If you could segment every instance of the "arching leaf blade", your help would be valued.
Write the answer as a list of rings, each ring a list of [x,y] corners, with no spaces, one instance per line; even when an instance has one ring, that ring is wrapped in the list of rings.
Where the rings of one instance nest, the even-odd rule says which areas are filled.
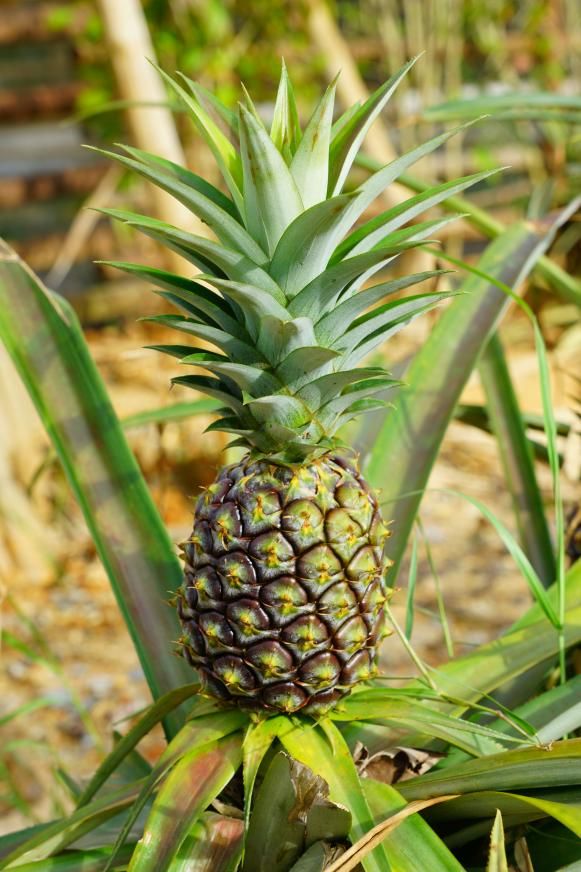
[[[110,580],[139,657],[154,698],[191,681],[191,670],[172,654],[171,644],[178,634],[178,623],[173,611],[166,606],[168,590],[177,589],[181,583],[182,571],[167,534],[110,403],[100,376],[90,355],[76,317],[65,300],[49,292],[7,246],[0,247],[0,335],[17,367],[49,434],[84,516]],[[165,722],[177,725],[179,718],[170,716]]]

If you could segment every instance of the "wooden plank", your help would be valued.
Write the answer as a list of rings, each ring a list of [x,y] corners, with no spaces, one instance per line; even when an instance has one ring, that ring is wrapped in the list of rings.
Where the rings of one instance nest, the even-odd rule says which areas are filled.
[[[63,38],[49,42],[36,44],[20,43],[0,47],[0,89],[5,90],[15,89],[19,91],[37,85],[61,84],[71,82],[75,77],[74,49],[71,43]]]
[[[76,213],[72,206],[67,222],[61,219],[60,228],[53,224],[52,232],[40,228],[36,236],[31,235],[27,238],[12,240],[12,244],[22,258],[39,274],[46,274],[51,270],[61,249],[73,218]],[[84,262],[89,264],[98,259],[110,259],[119,253],[110,228],[107,223],[103,222],[98,225],[91,237],[78,253],[76,262],[80,264]],[[98,267],[100,277],[103,272],[102,268]],[[62,214],[65,210],[65,205],[61,204]]]
[[[76,99],[82,88],[81,83],[71,82],[61,84],[56,87],[52,86],[41,85],[21,90],[0,90],[0,120],[4,122],[22,120],[32,117],[51,117],[72,114]]]
[[[67,35],[75,35],[82,31],[91,12],[89,4],[80,4],[67,8],[63,2],[54,2],[44,3],[0,0],[2,7],[0,18],[0,46],[16,42],[28,42],[43,41],[55,38],[55,22],[57,18],[63,20],[63,10],[69,20],[63,22],[63,28]]]
[[[107,163],[104,159],[82,147],[84,140],[83,132],[79,127],[51,122],[7,126],[3,127],[0,139],[0,180],[8,178],[31,178],[66,172],[96,166],[103,166]]]

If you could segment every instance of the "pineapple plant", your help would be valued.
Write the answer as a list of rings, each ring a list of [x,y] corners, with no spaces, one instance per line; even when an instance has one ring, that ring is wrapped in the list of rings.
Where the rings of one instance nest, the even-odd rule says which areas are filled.
[[[334,705],[350,688],[374,675],[387,595],[385,543],[388,534],[376,496],[364,479],[355,454],[340,440],[343,426],[357,416],[386,405],[386,392],[396,384],[384,367],[365,363],[370,353],[419,315],[430,310],[445,294],[422,291],[402,298],[393,295],[438,275],[438,271],[384,278],[368,288],[372,276],[393,266],[401,252],[413,247],[452,218],[409,223],[426,208],[487,175],[483,173],[435,188],[354,227],[370,205],[406,168],[443,143],[452,133],[443,134],[392,162],[355,188],[346,189],[349,172],[368,129],[413,61],[371,96],[333,122],[335,81],[328,88],[302,131],[292,86],[283,64],[272,124],[268,130],[246,92],[235,115],[199,85],[182,76],[182,84],[162,72],[171,89],[182,100],[213,153],[226,185],[228,196],[192,172],[153,155],[128,146],[110,156],[173,195],[210,226],[216,242],[143,216],[109,209],[105,211],[168,246],[202,272],[192,278],[116,261],[115,266],[150,279],[181,313],[153,318],[193,341],[155,347],[196,370],[173,380],[220,400],[219,418],[209,429],[230,432],[245,456],[220,472],[215,482],[198,498],[192,534],[184,545],[185,581],[176,599],[183,631],[179,646],[210,694],[252,710],[320,714]],[[195,346],[200,339],[212,348]]]
[[[84,786],[67,772],[61,777],[76,808],[53,821],[0,838],[0,868],[77,868],[145,872],[183,868],[251,872],[348,871],[358,863],[368,872],[462,871],[483,863],[492,819],[491,859],[504,854],[501,808],[509,836],[553,869],[579,860],[581,818],[570,798],[579,781],[578,697],[579,675],[569,675],[565,654],[581,642],[581,563],[546,592],[513,542],[511,548],[538,601],[506,634],[438,668],[436,686],[424,678],[393,689],[377,681],[355,688],[372,673],[387,594],[383,545],[387,528],[355,455],[342,441],[344,422],[382,404],[393,382],[385,371],[364,361],[374,348],[446,295],[423,293],[401,299],[389,296],[438,273],[367,281],[444,224],[439,218],[410,224],[420,213],[489,174],[483,173],[433,187],[357,226],[366,208],[406,168],[446,140],[446,133],[381,168],[360,185],[349,187],[348,173],[367,130],[404,73],[332,123],[333,84],[302,133],[284,69],[272,126],[268,132],[246,96],[236,116],[194,83],[170,81],[214,151],[230,195],[225,194],[187,170],[131,148],[115,158],[186,202],[214,230],[215,242],[128,212],[109,212],[173,248],[202,272],[195,279],[125,263],[118,266],[152,281],[183,314],[160,317],[163,323],[214,347],[161,346],[196,372],[177,379],[218,399],[222,410],[213,428],[232,432],[244,456],[225,468],[197,504],[193,534],[184,547],[187,571],[176,601],[184,629],[182,650],[217,699],[206,699],[185,660],[170,655],[178,618],[161,604],[166,588],[179,589],[182,571],[67,301],[49,291],[0,240],[0,334],[42,417],[91,531],[139,654],[153,697]],[[419,425],[401,443],[399,463],[425,465],[411,436],[421,432],[424,456],[441,438],[432,417],[457,403],[463,383],[493,329],[471,303],[528,274],[576,203],[544,227],[517,222],[490,245],[449,312],[457,317],[446,333],[450,354],[442,361],[442,337],[433,332],[419,355],[434,363],[409,379],[412,398],[430,397]],[[438,750],[438,766],[394,786],[365,764],[401,746]],[[532,698],[513,713],[483,705],[498,689],[514,695],[539,666],[543,672]],[[137,750],[144,736],[161,721],[169,744],[152,766]],[[550,670],[559,657],[562,682],[556,687]],[[553,607],[566,588],[562,623]],[[489,305],[500,317],[504,303],[496,296]],[[165,410],[152,410],[152,420],[164,419]]]

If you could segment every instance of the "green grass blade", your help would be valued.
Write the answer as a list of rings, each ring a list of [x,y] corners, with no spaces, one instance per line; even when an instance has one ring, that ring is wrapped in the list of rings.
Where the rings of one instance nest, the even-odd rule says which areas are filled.
[[[417,579],[418,551],[418,537],[413,535],[412,539],[407,589],[406,592],[406,610],[405,635],[408,641],[411,641],[415,612],[415,594]]]
[[[0,728],[4,727],[6,724],[15,719],[23,716],[29,714],[39,708],[52,707],[57,705],[54,698],[47,696],[31,700],[0,716]]]
[[[0,247],[0,334],[33,400],[52,441],[94,540],[99,555],[107,572],[154,698],[191,680],[191,670],[172,653],[172,642],[180,634],[174,611],[167,606],[168,594],[181,584],[182,570],[137,464],[128,446],[74,314],[65,301],[49,292],[7,246]],[[181,719],[169,716],[173,729]]]
[[[128,867],[128,872],[167,872],[188,834],[205,809],[233,777],[242,760],[242,738],[239,732],[218,742],[195,749],[183,757],[175,766],[158,792],[144,830],[144,835],[137,848]]]
[[[563,111],[568,110],[573,119],[581,123],[581,98],[577,95],[569,95],[546,92],[524,93],[517,92],[498,95],[480,95],[467,100],[461,99],[453,100],[427,108],[424,112],[425,119],[432,121],[466,120],[486,114],[494,115],[494,119],[503,118],[508,111],[513,118],[525,117],[542,119],[548,117],[556,121],[563,120]]]
[[[210,415],[216,412],[220,407],[220,403],[212,399],[201,399],[189,402],[185,401],[136,413],[125,417],[121,420],[121,424],[124,429],[130,429],[153,424],[163,424],[187,419],[199,415]]]
[[[421,498],[445,432],[466,381],[508,304],[510,298],[493,283],[478,275],[472,275],[460,286],[463,293],[442,315],[432,331],[429,339],[415,357],[405,376],[407,388],[399,392],[395,405],[378,435],[366,471],[371,483],[382,490],[384,504],[388,503],[394,522],[394,534],[389,544],[389,554],[395,565],[390,574],[392,584],[395,579]],[[550,224],[533,227],[524,223],[516,224],[490,244],[479,263],[479,270],[510,286],[517,286],[528,274],[542,253],[549,247],[559,226],[569,214],[565,211]]]
[[[511,494],[519,535],[523,548],[542,583],[547,588],[556,578],[556,568],[552,544],[541,494],[537,483],[532,454],[501,342],[498,334],[494,334],[486,347],[479,364],[479,372],[486,395],[487,407],[503,467],[507,486]]]
[[[555,507],[557,552],[557,572],[556,576],[558,624],[562,631],[565,622],[566,602],[565,558],[565,520],[560,488],[560,464],[557,443],[557,432],[551,394],[551,383],[546,351],[544,340],[538,322],[530,312],[534,330],[535,346],[539,368],[542,403],[549,462],[552,476],[553,494]],[[560,642],[560,676],[563,684],[566,680],[565,649],[565,640],[561,631]]]
[[[570,622],[570,612],[581,604],[581,561],[577,561],[567,571],[565,575],[565,597],[566,623]],[[512,625],[511,631],[528,627],[542,619],[542,608],[536,603],[519,619]],[[560,608],[561,586],[556,582],[545,592],[552,606],[558,610]]]
[[[486,407],[479,404],[468,404],[460,403],[456,408],[454,414],[455,419],[488,433],[493,433],[492,426]],[[548,463],[548,454],[546,445],[538,441],[526,432],[526,438],[529,449],[535,459]],[[544,425],[542,417],[534,413],[522,412],[523,424],[527,429],[544,432]],[[567,435],[570,431],[570,425],[561,421],[557,421],[557,435]],[[558,451],[561,464],[563,459],[562,451]]]
[[[525,553],[508,529],[498,517],[480,501],[474,498],[456,491],[449,490],[446,492],[460,496],[476,507],[495,529],[526,581],[534,598],[539,604],[544,614],[557,630],[562,626],[563,621],[559,616],[538,575]]]

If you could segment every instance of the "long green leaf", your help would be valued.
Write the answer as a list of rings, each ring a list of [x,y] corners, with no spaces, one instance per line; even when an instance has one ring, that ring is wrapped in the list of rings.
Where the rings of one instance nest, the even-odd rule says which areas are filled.
[[[575,94],[566,95],[549,92],[540,92],[526,93],[515,92],[499,95],[479,95],[468,100],[457,99],[427,108],[424,113],[430,121],[442,121],[472,118],[484,114],[492,114],[495,119],[506,117],[505,113],[510,112],[512,117],[539,117],[539,115],[522,116],[522,113],[550,113],[550,118],[557,121],[565,120],[562,116],[563,110],[576,110],[575,119],[581,123],[581,98]]]
[[[350,836],[354,843],[374,825],[373,816],[365,798],[360,781],[350,751],[336,728],[330,721],[324,721],[326,738],[319,727],[296,724],[296,728],[282,735],[280,741],[289,753],[325,779],[329,786],[331,799],[349,809],[352,815],[353,826]],[[364,859],[363,866],[366,872],[388,872],[391,868],[383,845],[378,847]]]
[[[86,521],[128,627],[154,698],[190,681],[192,673],[183,662],[172,654],[172,642],[179,634],[177,618],[167,604],[168,591],[177,589],[181,582],[182,570],[108,398],[100,376],[90,355],[75,315],[63,299],[50,293],[6,245],[0,243],[0,334],[25,384],[49,434]],[[181,718],[169,716],[172,731]]]
[[[272,255],[279,240],[287,227],[303,210],[302,200],[288,168],[283,158],[260,123],[241,104],[240,109],[240,137],[244,183],[246,219],[248,229],[255,238],[260,239],[265,250]]]
[[[68,850],[58,856],[18,865],[18,872],[102,872],[110,854],[110,849],[105,848],[81,851],[77,850]],[[126,863],[129,859],[134,849],[134,845],[128,845],[119,856],[120,865]]]
[[[565,608],[568,613],[566,619],[568,624],[571,620],[571,611],[581,605],[581,561],[577,561],[570,567],[565,576]],[[519,630],[537,623],[542,617],[542,607],[536,602],[528,611],[511,626],[511,631]],[[547,591],[547,597],[553,607],[558,609],[561,595],[559,583],[554,583]]]
[[[166,748],[145,780],[138,796],[132,806],[117,838],[112,855],[106,868],[105,872],[112,868],[122,848],[139,816],[159,784],[173,768],[179,765],[186,755],[190,758],[195,754],[199,754],[208,746],[214,747],[217,742],[225,737],[237,732],[245,723],[246,717],[241,711],[232,710],[228,712],[215,712],[199,717],[195,717],[187,722]]]
[[[151,424],[162,424],[187,419],[199,415],[210,415],[214,413],[220,408],[220,404],[212,399],[205,398],[188,402],[186,401],[143,411],[125,417],[120,421],[124,429],[130,429],[145,426]]]
[[[114,748],[102,762],[79,798],[77,805],[81,807],[90,801],[129,754],[134,750],[141,739],[151,731],[154,726],[162,720],[165,716],[194,695],[199,692],[199,685],[190,684],[167,693],[150,706],[136,724],[117,743]]]
[[[556,573],[555,559],[542,498],[537,482],[530,446],[500,338],[494,333],[485,349],[479,364],[479,372],[486,395],[487,407],[504,470],[505,480],[511,496],[520,539],[526,553],[542,582],[547,587],[554,581]]]
[[[215,273],[219,276],[223,271],[230,279],[251,283],[262,289],[276,294],[280,292],[271,276],[253,261],[236,250],[233,250],[206,238],[198,236],[154,218],[123,210],[102,207],[98,212],[125,223],[173,250],[192,262],[202,271]],[[133,264],[133,269],[137,274],[138,266]],[[141,265],[143,272],[148,268]]]
[[[470,276],[462,285],[463,294],[443,313],[432,331],[429,339],[415,357],[406,375],[407,389],[399,394],[394,411],[389,416],[377,438],[367,468],[367,475],[373,485],[380,488],[393,520],[394,534],[389,544],[389,554],[395,565],[390,574],[392,584],[395,579],[421,498],[445,432],[466,381],[509,302],[509,298],[495,285],[478,276]],[[533,227],[527,224],[516,224],[502,236],[492,242],[479,262],[481,272],[489,273],[506,284],[516,287],[528,274],[540,256],[550,245],[558,228],[569,217],[569,210],[564,210],[548,223]]]
[[[442,202],[442,206],[445,210],[464,215],[467,221],[486,236],[492,239],[500,235],[507,229],[505,225],[486,211],[476,206],[469,200],[461,196],[456,195],[448,198]],[[568,273],[558,264],[546,256],[542,256],[536,265],[535,272],[551,285],[563,298],[581,305],[581,281]],[[398,177],[398,182],[409,189],[418,193],[428,190],[432,183],[403,172]],[[357,164],[374,173],[381,169],[382,164],[378,161],[365,155],[360,154],[356,160]]]
[[[407,801],[455,793],[464,794],[487,790],[508,791],[569,786],[578,787],[581,782],[581,739],[562,740],[550,747],[520,749],[465,762],[457,766],[444,769],[440,772],[430,772],[398,785],[398,790]]]
[[[250,818],[245,847],[244,872],[286,872],[292,864],[299,859],[304,846],[305,836],[306,813],[309,806],[307,797],[302,796],[291,775],[291,762],[288,756],[281,752],[274,756],[266,770],[264,777],[258,790]]]
[[[144,835],[135,852],[127,872],[167,872],[181,845],[202,813],[232,778],[240,765],[242,758],[242,739],[239,733],[209,745],[205,745],[185,755],[176,765],[158,792],[145,827]]]
[[[416,217],[449,197],[474,185],[497,173],[500,169],[495,169],[474,174],[458,179],[453,180],[426,190],[368,221],[347,237],[338,248],[333,257],[333,262],[346,256],[348,252],[352,257],[369,250],[389,234],[412,221]]]
[[[187,168],[159,156],[122,143],[121,147],[131,156],[154,169],[158,168],[174,177],[188,186],[192,187],[210,199],[240,222],[240,216],[234,203],[219,190],[205,180],[198,176]]]
[[[266,255],[241,224],[227,212],[203,194],[171,175],[157,168],[153,168],[141,162],[117,153],[91,147],[92,149],[137,173],[173,196],[209,225],[216,235],[225,245],[242,252],[259,265],[266,263]]]
[[[434,270],[402,277],[387,282],[383,282],[373,287],[356,293],[342,301],[330,312],[318,321],[315,330],[318,340],[324,345],[329,346],[343,335],[353,319],[360,315],[370,307],[391,295],[428,279],[441,276],[442,272]]]
[[[454,716],[415,701],[408,701],[390,698],[389,691],[385,690],[383,700],[376,694],[365,699],[365,694],[356,694],[345,702],[341,709],[331,714],[332,720],[339,720],[363,722],[369,721],[391,727],[410,734],[439,739],[458,747],[477,757],[482,757],[501,750],[502,736],[490,728],[468,721],[463,721]]]
[[[327,192],[329,161],[329,150],[336,82],[332,82],[327,89],[306,127],[304,134],[293,158],[290,167],[291,173],[301,194],[304,206],[308,208],[325,199]]]
[[[535,600],[539,603],[545,615],[557,630],[562,622],[532,564],[511,533],[495,513],[478,500],[465,494],[461,494],[462,498],[474,505],[496,530],[502,540],[505,547],[513,558],[516,565],[525,579]],[[459,493],[453,491],[447,493]]]
[[[557,631],[546,620],[517,630],[437,669],[433,676],[439,689],[469,702],[476,700],[498,688],[527,671],[531,667],[544,663],[557,655],[559,650],[559,637]],[[578,644],[581,639],[581,606],[569,611],[565,631],[566,645]]]
[[[339,130],[336,130],[330,145],[329,156],[329,192],[333,194],[340,193],[354,160],[369,129],[401,81],[417,60],[417,57],[409,61],[386,82],[379,87],[346,121]]]
[[[31,833],[30,837],[19,845],[0,862],[0,869],[10,868],[13,864],[17,866],[22,858],[29,862],[45,859],[76,842],[84,835],[93,831],[103,823],[116,816],[131,805],[139,793],[143,780],[124,786],[124,787],[72,812],[69,816],[51,823]]]
[[[495,819],[491,833],[488,859],[486,872],[508,872],[508,867],[505,847],[503,822],[500,810],[497,810]]]
[[[181,87],[179,83],[160,68],[156,67],[159,73],[172,90],[185,105],[191,118],[200,134],[202,135],[213,154],[231,194],[239,209],[242,208],[243,201],[241,193],[242,185],[242,176],[239,156],[234,147],[205,111],[202,105],[195,97],[195,91],[193,87],[194,99]],[[192,85],[189,79],[182,75],[184,82],[188,85]]]
[[[431,827],[418,813],[417,814],[403,822],[388,836],[383,845],[389,859],[390,867],[395,872],[459,872],[466,872],[462,866]],[[397,789],[387,784],[381,783],[364,777],[361,782],[363,790],[376,822],[404,808],[405,803]]]
[[[551,816],[569,829],[577,836],[581,838],[581,808],[578,804],[578,797],[570,797],[564,789],[562,793],[562,800],[557,800],[553,797],[560,795],[558,791],[550,791],[551,799],[541,795],[523,795],[516,793],[490,789],[472,792],[465,792],[459,799],[454,799],[431,810],[429,816],[432,821],[453,821],[472,818],[491,817],[497,808],[508,817],[520,816],[523,820]],[[550,755],[550,750],[546,754]]]
[[[243,772],[245,799],[245,818],[247,826],[250,816],[254,786],[260,765],[275,739],[283,733],[288,731],[292,728],[289,719],[283,716],[273,717],[255,723],[251,723],[245,733],[243,745]]]

